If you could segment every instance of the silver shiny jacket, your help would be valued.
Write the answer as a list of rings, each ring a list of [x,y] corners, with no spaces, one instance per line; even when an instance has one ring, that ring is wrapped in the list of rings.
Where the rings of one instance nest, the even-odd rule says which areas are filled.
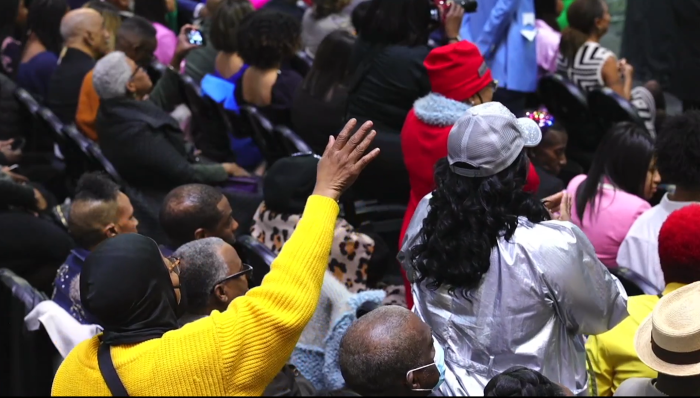
[[[619,282],[597,258],[590,242],[579,228],[568,222],[549,221],[534,225],[523,217],[510,243],[500,238],[491,255],[491,265],[477,289],[467,292],[468,301],[459,290],[451,295],[444,286],[434,291],[427,288],[424,283],[414,283],[415,271],[410,265],[407,250],[416,244],[423,220],[428,214],[430,193],[419,204],[407,230],[399,257],[411,280],[416,312],[433,330],[435,337],[444,348],[447,368],[445,381],[439,392],[446,396],[483,395],[484,387],[492,377],[514,365],[526,366],[567,387],[576,395],[587,394],[587,381],[584,335],[600,334],[612,328],[627,316],[625,291]]]

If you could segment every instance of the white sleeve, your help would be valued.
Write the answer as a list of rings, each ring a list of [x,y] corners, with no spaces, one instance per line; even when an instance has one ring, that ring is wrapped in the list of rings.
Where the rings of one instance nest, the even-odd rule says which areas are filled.
[[[661,291],[665,288],[665,283],[658,255],[658,242],[643,238],[629,233],[620,246],[617,257],[617,266],[627,268],[639,274],[647,279]]]

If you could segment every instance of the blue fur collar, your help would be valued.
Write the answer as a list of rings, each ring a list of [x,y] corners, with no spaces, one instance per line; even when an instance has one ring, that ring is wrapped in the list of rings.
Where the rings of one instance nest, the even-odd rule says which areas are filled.
[[[418,119],[429,125],[438,126],[452,126],[471,106],[467,104],[450,99],[435,93],[431,93],[426,96],[419,99],[414,103],[414,111]]]

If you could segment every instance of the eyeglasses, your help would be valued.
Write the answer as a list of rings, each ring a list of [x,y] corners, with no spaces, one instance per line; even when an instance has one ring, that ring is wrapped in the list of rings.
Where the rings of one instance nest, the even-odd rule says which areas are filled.
[[[180,276],[180,265],[181,259],[177,257],[168,257],[167,260],[171,263],[170,267],[168,267],[168,271],[175,274],[175,275]]]
[[[492,88],[494,94],[497,91],[499,82],[497,81],[499,80],[494,79],[490,84],[490,85]]]
[[[237,278],[247,274],[252,274],[253,270],[253,267],[247,264],[243,263],[242,266],[242,270],[238,272],[224,278],[215,283],[212,289],[212,291],[215,287],[215,286]]]
[[[140,66],[137,66],[130,78],[130,80],[133,80],[139,72],[139,71],[144,70],[144,68]]]

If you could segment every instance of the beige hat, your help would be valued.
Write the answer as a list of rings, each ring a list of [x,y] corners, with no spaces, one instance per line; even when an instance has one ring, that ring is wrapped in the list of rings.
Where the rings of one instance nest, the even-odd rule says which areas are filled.
[[[638,330],[635,339],[635,345],[638,356],[646,365],[660,373],[675,376],[689,376],[700,375],[700,281],[681,288],[661,298],[653,310],[652,314],[643,321]]]

